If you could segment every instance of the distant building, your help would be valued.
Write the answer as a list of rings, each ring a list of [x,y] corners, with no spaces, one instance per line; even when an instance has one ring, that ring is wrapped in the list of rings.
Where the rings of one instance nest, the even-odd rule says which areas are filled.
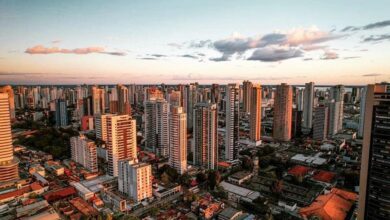
[[[170,122],[169,130],[170,136],[169,143],[169,151],[170,149],[169,155],[170,155],[169,159],[169,163],[172,168],[176,169],[179,174],[184,174],[187,170],[187,120],[186,113],[184,113],[182,107],[174,107],[170,113],[170,117],[169,124]]]
[[[218,131],[217,133],[218,125],[218,115],[217,108],[216,104],[204,103],[196,103],[194,110],[194,120],[193,124],[194,146],[195,147],[194,154],[194,164],[203,167],[207,169],[217,169],[218,161]]]
[[[329,114],[328,107],[324,106],[319,106],[314,109],[314,114],[313,133],[313,139],[316,140],[321,141],[325,139],[326,139],[328,132],[328,118]]]
[[[243,84],[243,112],[247,113],[251,113],[252,99],[252,95],[253,89],[252,91],[253,84],[249,81],[244,81]]]
[[[56,108],[55,114],[55,118],[57,128],[58,127],[66,127],[68,124],[68,116],[66,100],[62,99],[57,99],[55,105],[55,110]]]
[[[153,196],[152,191],[152,172],[151,165],[146,163],[138,163],[138,160],[120,160],[118,167],[119,171],[118,180],[118,190],[122,193],[132,198],[137,202],[144,200]]]
[[[289,141],[291,138],[292,111],[292,87],[282,82],[282,84],[276,87],[276,92],[274,104],[274,108],[273,129],[273,138],[278,141]]]
[[[156,154],[160,156],[167,157],[169,154],[169,103],[164,99],[160,98],[156,99],[157,98],[151,98],[145,102],[144,106],[145,116],[145,146],[148,148],[153,150]]]
[[[305,84],[304,97],[303,119],[303,127],[311,129],[312,127],[313,112],[314,102],[314,83],[312,82]]]
[[[106,142],[108,161],[108,174],[111,176],[118,176],[118,161],[122,160],[137,159],[137,145],[136,124],[136,120],[132,119],[130,115],[108,115],[106,119],[107,127],[107,138]]]
[[[238,84],[228,84],[226,87],[226,94],[225,98],[226,104],[226,111],[225,118],[226,122],[225,145],[225,159],[229,161],[237,160],[238,156],[238,152],[239,130],[239,88]]]
[[[98,171],[97,160],[97,153],[96,146],[94,142],[83,135],[78,135],[80,136],[71,137],[70,139],[72,160],[80,164],[90,171],[92,172],[96,172]]]
[[[339,132],[343,129],[343,121],[344,113],[343,115],[344,103],[344,97],[345,89],[343,85],[336,85],[336,86],[330,88],[330,95],[329,100],[330,98],[329,109],[330,113],[329,114],[329,136],[332,136]]]

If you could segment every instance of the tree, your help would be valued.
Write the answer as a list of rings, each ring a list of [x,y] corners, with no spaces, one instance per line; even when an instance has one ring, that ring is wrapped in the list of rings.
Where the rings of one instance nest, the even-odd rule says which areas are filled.
[[[171,183],[170,182],[170,178],[168,174],[164,172],[161,176],[161,181],[165,184]]]
[[[218,185],[221,180],[221,176],[219,172],[219,171],[214,170],[210,170],[208,174],[208,185],[210,189],[210,190],[214,190],[214,188]]]
[[[200,184],[205,182],[207,180],[207,176],[204,172],[200,172],[198,173],[197,173],[196,177],[196,181]]]
[[[248,157],[244,157],[242,161],[242,168],[246,170],[252,171],[254,166],[254,164],[252,160]]]

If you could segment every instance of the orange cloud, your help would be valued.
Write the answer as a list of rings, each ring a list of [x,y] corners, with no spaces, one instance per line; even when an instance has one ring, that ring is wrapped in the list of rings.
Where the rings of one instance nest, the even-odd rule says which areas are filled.
[[[25,49],[25,53],[32,54],[52,54],[56,53],[69,54],[76,54],[81,55],[93,53],[100,53],[105,54],[118,56],[122,56],[126,55],[125,53],[121,52],[111,52],[107,51],[102,47],[88,47],[84,48],[66,49],[55,47],[45,47],[41,45],[36,45],[36,46],[29,48]]]

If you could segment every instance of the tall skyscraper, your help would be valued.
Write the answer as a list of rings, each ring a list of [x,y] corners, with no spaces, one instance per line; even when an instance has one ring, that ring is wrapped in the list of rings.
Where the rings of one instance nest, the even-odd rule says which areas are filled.
[[[276,86],[276,93],[274,103],[274,107],[273,130],[273,139],[280,141],[289,141],[291,138],[292,115],[292,87],[284,83],[283,83],[280,85]]]
[[[313,139],[316,140],[321,141],[327,138],[329,121],[328,119],[329,113],[328,107],[324,106],[319,106],[314,109],[314,114],[313,133]]]
[[[336,85],[330,89],[330,98],[329,96],[330,102],[330,115],[329,113],[330,120],[330,124],[329,135],[333,135],[339,132],[343,129],[343,119],[344,113],[343,115],[344,101],[344,97],[345,89],[343,85]]]
[[[71,154],[72,160],[80,164],[90,171],[93,172],[98,172],[96,146],[94,142],[83,135],[79,135],[79,136],[72,137],[70,138],[71,150]]]
[[[124,86],[119,84],[120,85],[117,85],[118,103],[118,114],[131,114],[131,108],[129,98],[128,88]]]
[[[11,120],[15,119],[15,105],[14,92],[12,88],[12,86],[8,85],[6,86],[4,86],[0,87],[0,93],[7,93],[8,95],[9,102],[10,114]]]
[[[96,86],[92,86],[91,88],[92,104],[92,110],[94,115],[97,114],[104,114],[105,112],[105,93],[104,89],[101,89]]]
[[[225,118],[226,122],[225,145],[225,159],[230,161],[238,159],[238,152],[239,130],[239,84],[228,84],[226,88],[226,111]]]
[[[383,83],[385,84],[368,85],[366,89],[366,93],[364,127],[364,131],[362,153],[360,177],[359,201],[358,214],[358,219],[390,219],[390,192],[389,188],[390,184],[390,152],[389,148],[390,144],[390,83]]]
[[[174,107],[170,113],[169,128],[169,149],[170,153],[169,162],[171,167],[176,169],[179,174],[185,173],[187,169],[187,118],[184,112],[182,107]]]
[[[244,81],[243,84],[243,112],[247,113],[251,113],[251,109],[252,93],[252,89],[253,85],[252,82],[248,81]]]
[[[120,160],[137,159],[137,144],[136,125],[136,121],[128,115],[108,115],[106,119],[107,131],[107,141],[106,141],[108,160],[108,174],[111,176],[118,176],[118,161]]]
[[[145,102],[145,109],[144,107],[145,115],[145,146],[148,148],[153,150],[156,154],[160,156],[167,157],[169,153],[169,111],[170,111],[168,102],[162,98],[152,98]]]
[[[68,118],[67,105],[66,100],[62,99],[57,99],[55,105],[55,110],[56,108],[55,115],[55,119],[57,128],[58,127],[66,127],[68,124]]]
[[[220,103],[220,92],[219,85],[217,84],[212,84],[211,89],[211,103],[215,103],[217,104],[217,108],[220,106],[218,106]]]
[[[118,176],[118,191],[132,198],[135,202],[139,202],[145,199],[152,197],[152,172],[151,165],[146,163],[139,163],[137,159],[130,160],[120,160],[118,166],[119,173]]]
[[[184,93],[184,110],[187,115],[187,127],[188,129],[192,129],[193,117],[193,110],[194,106],[197,102],[197,85],[193,83],[190,84],[185,86]]]
[[[13,150],[11,129],[10,114],[9,99],[8,93],[0,93],[0,183],[4,183],[9,181],[13,181],[19,179],[18,169],[18,165],[19,161],[13,154]]]
[[[312,129],[313,110],[314,104],[314,83],[312,82],[305,84],[304,97],[303,119],[303,127]]]
[[[202,167],[208,169],[217,169],[218,159],[218,115],[217,108],[216,104],[207,103],[203,102],[204,103],[196,103],[194,110],[194,123],[193,121],[194,128],[193,132],[194,136],[194,144],[195,148],[194,155],[194,164]]]
[[[329,113],[329,123],[328,136],[332,136],[338,133],[341,129],[342,125],[341,126],[339,125],[340,121],[340,114],[341,107],[340,109],[341,102],[333,100],[332,100],[328,103]]]
[[[297,89],[296,92],[297,92],[296,97],[297,95],[296,99],[297,103],[296,104],[297,111],[302,111],[303,113],[304,105],[304,99],[305,95],[303,94],[305,94],[303,89]]]
[[[260,85],[253,85],[252,88],[251,95],[251,99],[250,104],[251,102],[250,111],[250,139],[255,143],[259,142],[260,141],[261,133],[261,118],[262,94],[262,90]]]

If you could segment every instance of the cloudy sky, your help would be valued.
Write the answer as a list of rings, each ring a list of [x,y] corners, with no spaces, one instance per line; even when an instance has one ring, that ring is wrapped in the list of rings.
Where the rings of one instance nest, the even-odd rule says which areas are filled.
[[[0,0],[0,83],[54,83],[58,84],[105,83],[186,83],[190,82],[209,83],[215,82],[220,83],[237,82],[248,80],[263,84],[277,84],[283,82],[298,84],[310,81],[320,84],[363,84],[390,80],[390,1],[344,0],[315,1],[311,0],[287,1],[244,1],[211,0],[117,1],[42,1]]]

